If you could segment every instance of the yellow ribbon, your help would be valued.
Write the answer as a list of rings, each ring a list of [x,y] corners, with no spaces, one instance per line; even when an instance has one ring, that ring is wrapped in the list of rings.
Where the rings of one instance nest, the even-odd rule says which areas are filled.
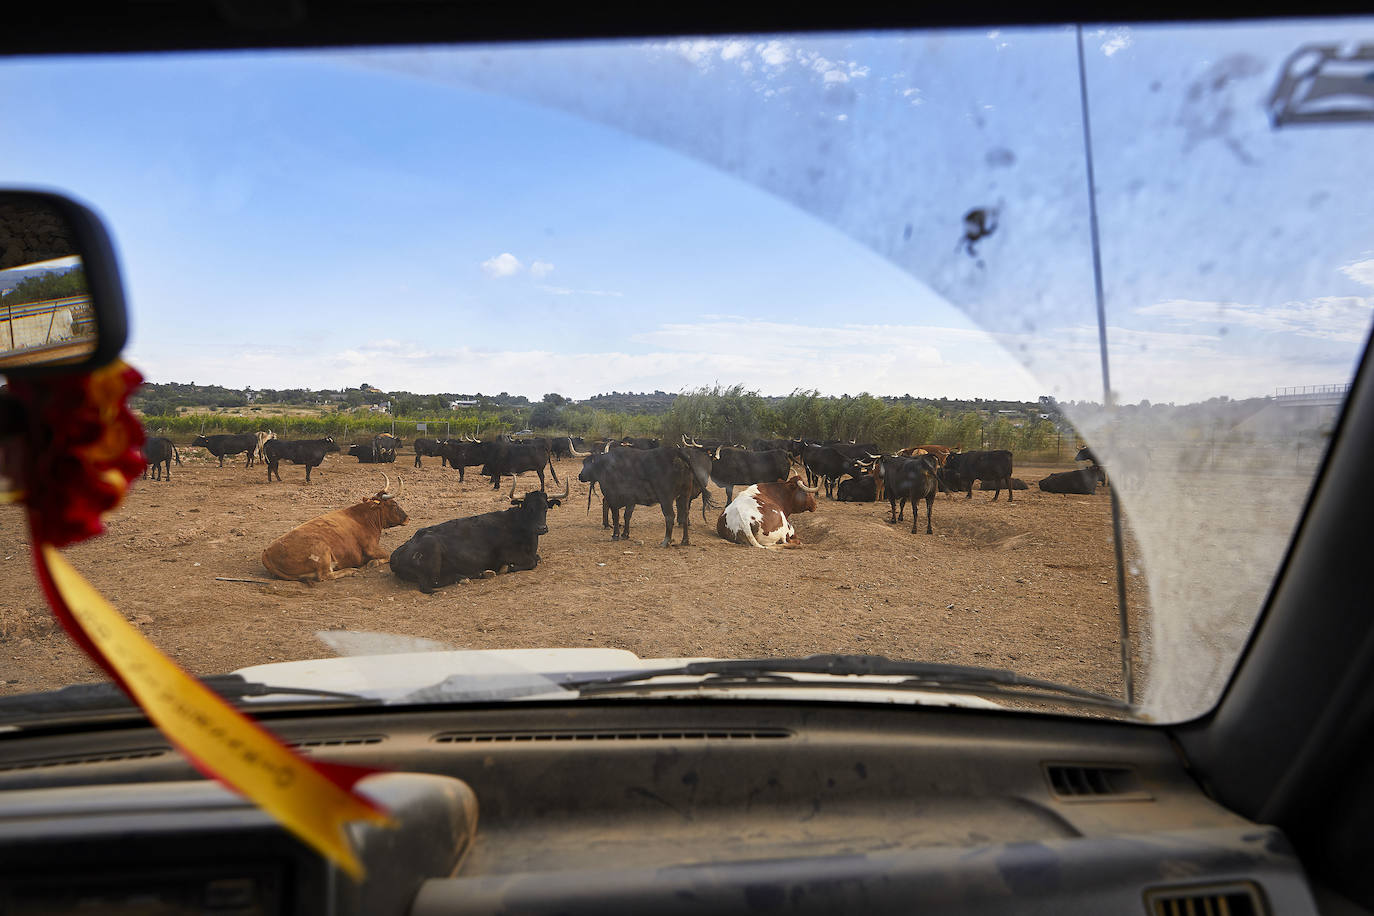
[[[148,641],[50,545],[41,548],[55,585],[75,619],[112,666],[151,721],[187,755],[277,819],[284,826],[358,880],[364,872],[350,844],[343,824],[358,819],[386,826],[394,826],[386,814],[325,776],[320,770],[180,668]]]

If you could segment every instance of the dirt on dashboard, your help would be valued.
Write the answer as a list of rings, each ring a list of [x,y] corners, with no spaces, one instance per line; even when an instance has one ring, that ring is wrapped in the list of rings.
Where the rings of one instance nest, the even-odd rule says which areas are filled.
[[[716,538],[714,509],[703,525],[699,501],[693,503],[690,547],[659,548],[664,520],[656,506],[636,509],[630,540],[613,541],[601,526],[598,496],[588,514],[586,485],[576,481],[580,460],[556,462],[557,474],[573,481],[569,503],[550,511],[537,569],[452,585],[427,596],[395,578],[384,563],[355,576],[315,585],[269,580],[259,558],[265,545],[297,524],[380,491],[383,472],[405,481],[401,500],[410,522],[382,533],[384,549],[395,549],[421,526],[507,507],[506,496],[469,468],[465,480],[430,458],[417,470],[407,448],[393,465],[361,465],[346,456],[330,455],[306,485],[302,468],[282,464],[283,483],[267,483],[265,468],[189,454],[169,482],[139,481],[102,537],[68,550],[69,559],[151,640],[194,674],[212,674],[265,662],[331,656],[316,632],[343,629],[419,636],[457,648],[603,647],[627,649],[643,657],[803,655],[824,652],[858,653],[1001,668],[1116,695],[1122,694],[1119,630],[1108,496],[1043,494],[1034,482],[1059,467],[1017,467],[1016,474],[1031,485],[1012,500],[975,489],[972,500],[942,494],[935,499],[932,535],[910,533],[910,506],[904,524],[889,524],[887,503],[839,503],[820,497],[817,512],[793,516],[803,546],[782,550],[749,549]],[[35,583],[21,510],[11,507],[0,514],[0,562],[9,570],[0,584],[0,696],[102,678],[55,624]],[[1148,654],[1148,596],[1143,574],[1128,575],[1128,601],[1139,672]],[[525,474],[520,490],[539,485],[533,474]]]

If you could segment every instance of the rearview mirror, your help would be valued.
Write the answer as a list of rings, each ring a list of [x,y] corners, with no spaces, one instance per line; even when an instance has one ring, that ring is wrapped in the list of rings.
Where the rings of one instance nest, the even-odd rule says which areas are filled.
[[[22,191],[0,191],[0,373],[12,376],[81,371],[95,368],[118,356],[127,338],[127,325],[122,288],[111,242],[99,218],[90,209],[57,194]]]

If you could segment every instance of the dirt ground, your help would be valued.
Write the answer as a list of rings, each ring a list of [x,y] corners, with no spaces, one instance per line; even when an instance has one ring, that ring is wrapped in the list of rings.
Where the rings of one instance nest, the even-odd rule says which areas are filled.
[[[186,450],[170,482],[139,481],[100,539],[70,548],[67,556],[151,640],[196,675],[273,661],[332,656],[315,634],[323,630],[379,631],[439,640],[455,648],[602,647],[629,649],[642,657],[800,655],[822,652],[865,653],[1008,669],[1115,695],[1122,695],[1109,497],[1041,493],[1034,482],[1058,467],[1017,467],[1016,474],[1031,485],[1011,502],[975,489],[972,501],[940,494],[934,504],[934,535],[887,523],[888,505],[820,501],[817,512],[793,517],[804,546],[776,552],[738,546],[715,537],[716,510],[702,524],[699,500],[693,503],[690,547],[660,548],[663,516],[655,506],[637,508],[630,541],[613,542],[600,524],[599,498],[587,514],[587,487],[576,480],[580,460],[556,462],[557,474],[573,479],[570,503],[550,511],[538,569],[453,585],[428,596],[394,578],[384,564],[353,577],[321,584],[218,582],[216,577],[268,579],[259,557],[267,543],[297,524],[381,490],[382,470],[405,481],[401,504],[410,515],[409,524],[383,532],[383,547],[397,548],[419,527],[508,505],[472,467],[464,482],[433,458],[416,470],[407,448],[393,465],[361,465],[346,456],[330,455],[306,485],[303,468],[282,464],[283,483],[267,483],[264,466],[217,462]],[[0,511],[0,561],[8,571],[0,583],[0,695],[50,688],[101,677],[54,623],[35,583],[21,511],[12,507]],[[1139,681],[1148,640],[1148,597],[1143,574],[1127,578]],[[519,490],[538,486],[534,474],[526,474]]]

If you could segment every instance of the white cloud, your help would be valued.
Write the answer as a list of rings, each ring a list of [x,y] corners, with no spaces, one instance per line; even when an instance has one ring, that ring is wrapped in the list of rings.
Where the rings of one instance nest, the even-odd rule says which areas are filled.
[[[773,40],[766,43],[757,44],[755,50],[768,66],[779,67],[791,60],[793,54],[781,41]]]
[[[539,278],[545,277],[555,269],[552,263],[540,260],[535,260],[530,266],[529,270],[532,276]]]
[[[1346,343],[1358,343],[1366,336],[1374,306],[1374,298],[1327,296],[1307,300],[1287,302],[1277,306],[1262,306],[1229,302],[1199,301],[1181,299],[1169,300],[1136,309],[1137,314],[1160,318],[1181,325],[1208,325],[1218,328],[1237,326],[1272,333],[1285,333],[1309,338]]]
[[[585,295],[607,297],[622,297],[623,293],[619,291],[591,289],[579,289],[540,284],[535,288],[550,294],[563,296],[572,295]]]
[[[499,279],[513,276],[523,270],[523,265],[513,254],[506,252],[488,259],[481,263],[481,268],[488,276]]]
[[[721,48],[720,55],[723,60],[733,60],[739,57],[748,51],[749,47],[749,43],[739,40],[733,40],[725,43]]]
[[[438,347],[430,340],[383,339],[330,349],[307,345],[245,347],[248,359],[231,346],[193,354],[177,348],[164,353],[136,347],[130,357],[155,381],[194,380],[231,386],[324,388],[352,384],[361,376],[383,387],[416,391],[507,390],[531,396],[553,389],[580,397],[611,390],[676,390],[722,380],[777,394],[812,386],[827,394],[860,393],[1028,399],[1047,393],[1066,399],[1101,399],[1097,329],[1089,324],[1046,330],[1042,335],[988,334],[976,329],[876,324],[804,324],[705,314],[696,321],[663,324],[596,351],[558,352],[507,349],[503,346]],[[1318,356],[1295,354],[1290,347],[1237,348],[1235,338],[1203,333],[1132,329],[1108,327],[1113,387],[1124,401],[1196,402],[1220,395],[1245,397],[1269,394],[1277,387],[1315,379],[1339,381],[1349,378],[1359,347],[1337,346]],[[557,295],[619,295],[608,291],[539,287]],[[1033,354],[1039,377],[1024,368],[1011,353]]]
[[[1374,287],[1374,259],[1367,259],[1349,264],[1341,267],[1340,271],[1353,280],[1364,285]]]
[[[1133,38],[1129,29],[1119,28],[1110,31],[1100,30],[1096,33],[1098,37],[1107,36],[1099,48],[1104,55],[1110,57],[1120,51],[1130,47],[1133,43]]]

